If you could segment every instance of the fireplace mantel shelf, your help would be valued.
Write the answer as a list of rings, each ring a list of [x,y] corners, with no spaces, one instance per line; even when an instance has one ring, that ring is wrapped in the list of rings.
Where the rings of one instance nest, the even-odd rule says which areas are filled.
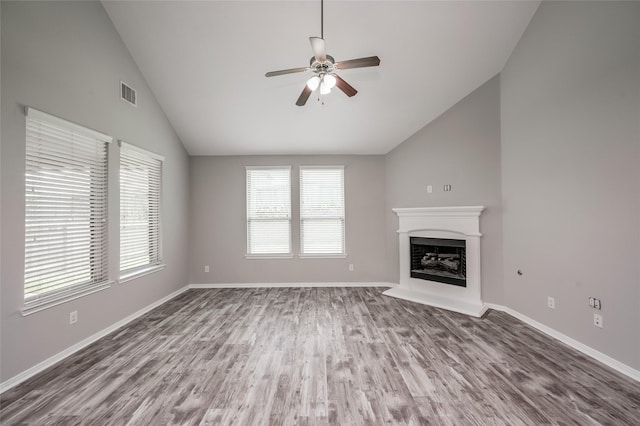
[[[486,310],[481,298],[480,243],[479,219],[484,206],[454,206],[450,207],[394,208],[393,211],[399,216],[399,226],[398,230],[400,257],[400,282],[398,286],[388,290],[383,294],[458,312],[477,317],[482,316]],[[466,287],[456,286],[410,277],[410,237],[463,239],[466,245]]]
[[[479,217],[485,206],[452,206],[450,207],[430,207],[408,208],[395,208],[391,209],[400,217],[407,216],[440,216],[453,217],[457,216],[462,217]]]

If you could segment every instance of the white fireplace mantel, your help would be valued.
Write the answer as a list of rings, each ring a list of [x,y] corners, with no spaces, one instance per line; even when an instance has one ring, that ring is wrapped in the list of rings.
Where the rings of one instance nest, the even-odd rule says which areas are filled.
[[[480,239],[479,219],[484,206],[459,206],[457,207],[398,208],[392,209],[399,216],[399,230],[400,280],[399,285],[384,292],[386,295],[446,309],[478,317],[482,316],[486,310],[481,298]],[[465,240],[466,246],[466,287],[450,285],[410,277],[410,237],[443,238]]]

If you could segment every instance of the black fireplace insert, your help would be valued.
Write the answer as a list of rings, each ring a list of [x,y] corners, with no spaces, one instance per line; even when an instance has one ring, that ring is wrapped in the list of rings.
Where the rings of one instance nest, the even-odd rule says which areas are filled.
[[[466,243],[464,240],[415,237],[410,237],[411,259],[411,277],[464,287],[466,287]]]

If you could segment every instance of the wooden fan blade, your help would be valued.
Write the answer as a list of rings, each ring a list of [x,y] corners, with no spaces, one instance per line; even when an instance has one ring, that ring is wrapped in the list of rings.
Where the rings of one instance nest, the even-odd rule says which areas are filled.
[[[267,77],[279,76],[280,75],[295,73],[303,72],[309,70],[309,68],[307,67],[303,67],[299,68],[296,68],[281,70],[276,71],[268,72],[264,75]]]
[[[323,38],[317,37],[309,37],[311,44],[315,57],[318,62],[323,62],[327,60],[326,55],[325,46],[325,42]]]
[[[342,61],[335,63],[335,68],[341,70],[355,68],[377,66],[380,64],[380,59],[376,56],[370,56],[372,57],[367,57],[355,59],[350,60]]]
[[[297,106],[304,106],[306,103],[309,97],[312,92],[312,90],[305,84],[304,88],[296,103]]]
[[[357,90],[340,77],[340,76],[333,74],[333,75],[336,79],[336,86],[341,90],[349,97],[351,97],[357,94]]]

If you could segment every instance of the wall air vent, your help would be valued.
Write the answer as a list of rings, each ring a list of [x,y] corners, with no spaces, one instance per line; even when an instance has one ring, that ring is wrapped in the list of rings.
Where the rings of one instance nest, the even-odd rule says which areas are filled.
[[[129,103],[134,106],[137,106],[137,102],[136,91],[125,83],[121,81],[121,99]]]

